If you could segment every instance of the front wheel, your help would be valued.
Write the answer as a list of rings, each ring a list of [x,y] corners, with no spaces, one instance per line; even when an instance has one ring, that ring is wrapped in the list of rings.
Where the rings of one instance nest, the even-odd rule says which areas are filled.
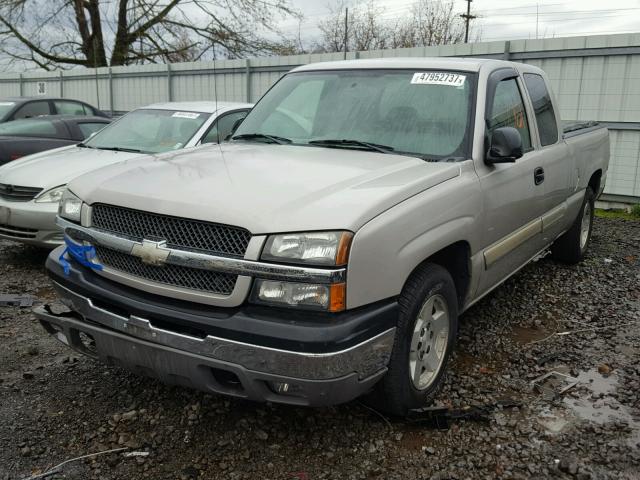
[[[399,315],[395,340],[388,371],[369,398],[370,403],[382,410],[393,415],[406,415],[410,409],[420,408],[430,403],[442,384],[448,360],[454,347],[458,324],[458,309],[456,289],[450,273],[440,265],[426,264],[412,274],[399,297]]]
[[[573,224],[568,231],[555,241],[551,248],[553,258],[558,261],[569,264],[575,264],[582,260],[588,248],[590,242],[593,223],[595,198],[593,190],[587,186],[581,208],[579,213]]]

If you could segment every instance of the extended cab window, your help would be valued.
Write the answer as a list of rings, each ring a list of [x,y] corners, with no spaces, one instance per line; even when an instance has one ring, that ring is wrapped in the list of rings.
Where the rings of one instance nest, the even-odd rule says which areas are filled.
[[[541,145],[544,146],[555,144],[558,140],[558,128],[556,118],[551,99],[544,80],[542,76],[535,74],[524,74],[524,80],[534,108],[537,125],[540,137]]]
[[[500,82],[497,86],[492,106],[489,127],[490,133],[494,130],[501,127],[514,127],[519,131],[522,139],[522,145],[525,152],[531,149],[531,140],[527,117],[522,97],[516,79],[508,79]]]
[[[312,145],[329,141],[352,141],[373,143],[387,147],[395,153],[413,155],[431,159],[452,158],[470,158],[471,116],[475,86],[475,74],[464,72],[366,69],[362,70],[341,70],[317,72],[300,72],[287,75],[271,89],[249,114],[233,138],[254,134],[263,134],[285,138],[298,145]]]

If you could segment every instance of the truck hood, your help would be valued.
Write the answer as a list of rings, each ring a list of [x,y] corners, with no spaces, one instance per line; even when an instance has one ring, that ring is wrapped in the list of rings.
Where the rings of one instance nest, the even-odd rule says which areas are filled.
[[[115,163],[144,155],[136,153],[119,152],[78,147],[74,145],[55,149],[31,155],[8,163],[0,167],[0,183],[15,185],[41,188],[45,190],[66,184],[74,178],[87,172]]]
[[[82,176],[71,183],[68,187],[86,202],[112,204],[157,213],[234,225],[246,228],[254,234],[329,229],[347,229],[355,231],[368,221],[396,204],[422,191],[460,175],[460,166],[454,163],[429,163],[417,158],[363,151],[300,146],[228,143],[221,146],[207,146],[156,157],[146,157],[114,165]]]

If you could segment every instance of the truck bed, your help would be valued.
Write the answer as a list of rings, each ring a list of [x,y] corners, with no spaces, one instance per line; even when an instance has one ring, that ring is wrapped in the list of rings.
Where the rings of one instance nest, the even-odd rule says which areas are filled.
[[[581,135],[588,132],[602,128],[607,128],[603,125],[602,125],[596,121],[564,121],[563,124],[563,138],[569,138],[574,136]]]

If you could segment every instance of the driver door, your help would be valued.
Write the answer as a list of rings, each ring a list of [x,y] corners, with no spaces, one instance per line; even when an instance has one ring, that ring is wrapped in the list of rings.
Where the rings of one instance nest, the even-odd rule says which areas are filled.
[[[491,138],[492,131],[500,127],[515,127],[521,135],[524,155],[513,163],[483,164],[478,173],[484,194],[484,216],[482,237],[484,270],[480,280],[478,295],[484,293],[503,280],[534,256],[542,247],[541,218],[544,208],[544,188],[536,174],[543,165],[542,155],[532,147],[531,116],[527,110],[520,78],[515,70],[505,68],[506,72],[498,71],[503,78],[495,78],[489,84],[487,107],[487,138]]]

